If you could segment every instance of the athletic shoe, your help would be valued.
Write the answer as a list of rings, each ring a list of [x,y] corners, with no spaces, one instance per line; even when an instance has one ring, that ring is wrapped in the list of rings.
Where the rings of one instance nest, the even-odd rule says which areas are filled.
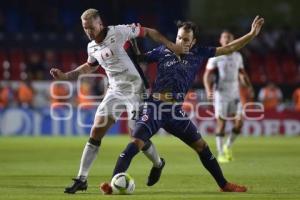
[[[248,189],[244,186],[239,185],[232,183],[227,182],[225,186],[219,190],[222,192],[246,192],[247,190]]]
[[[227,147],[228,146],[224,145],[223,150],[225,157],[227,157],[228,160],[231,161],[233,160],[233,156],[232,149]]]
[[[71,179],[74,181],[72,185],[68,187],[66,187],[64,193],[74,194],[75,193],[78,191],[86,191],[88,186],[87,181],[81,181],[80,179],[74,178],[75,179]]]
[[[230,161],[224,154],[220,154],[219,156],[218,154],[217,161],[220,163],[228,163]]]
[[[112,188],[110,184],[106,182],[105,182],[100,185],[100,189],[104,195],[111,195],[113,191],[112,192]]]
[[[152,168],[148,177],[147,187],[148,186],[152,186],[158,182],[161,176],[162,171],[165,165],[165,161],[162,157],[161,159],[161,163],[162,162],[161,166],[157,168],[158,167],[152,167]]]

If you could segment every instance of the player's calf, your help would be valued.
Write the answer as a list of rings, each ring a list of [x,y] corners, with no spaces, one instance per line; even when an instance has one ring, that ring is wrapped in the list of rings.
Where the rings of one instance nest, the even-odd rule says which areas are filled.
[[[135,155],[139,153],[140,149],[139,148],[136,144],[137,143],[132,142],[128,144],[126,148],[120,155],[117,161],[113,174],[113,176],[119,173],[124,172],[128,169],[132,159]]]

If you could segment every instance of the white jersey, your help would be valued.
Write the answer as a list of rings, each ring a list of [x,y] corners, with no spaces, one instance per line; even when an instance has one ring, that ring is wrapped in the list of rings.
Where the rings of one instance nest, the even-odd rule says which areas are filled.
[[[238,78],[239,74],[239,70],[244,68],[243,64],[243,60],[241,54],[238,52],[233,52],[232,54],[215,57],[209,59],[206,67],[208,70],[212,70],[216,69],[218,73],[218,75],[216,85],[216,93],[225,99],[234,99],[239,98],[239,80]]]
[[[116,91],[131,92],[137,93],[142,91],[144,87],[143,82],[140,75],[135,66],[128,55],[123,47],[126,41],[137,37],[143,34],[143,28],[137,26],[125,25],[118,25],[116,26],[109,26],[106,37],[102,42],[98,44],[94,41],[91,41],[88,45],[87,52],[88,50],[88,58],[87,62],[93,65],[93,64],[97,63],[103,67],[108,77],[109,86],[112,90]]]

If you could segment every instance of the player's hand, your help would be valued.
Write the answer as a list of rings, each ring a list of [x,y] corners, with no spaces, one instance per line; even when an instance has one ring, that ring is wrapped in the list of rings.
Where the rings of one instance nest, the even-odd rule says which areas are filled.
[[[53,77],[55,80],[67,80],[67,77],[65,73],[64,73],[60,70],[56,68],[51,68],[50,73]]]
[[[258,35],[264,23],[264,18],[260,17],[261,16],[256,16],[252,23],[250,34],[255,37],[256,36]]]

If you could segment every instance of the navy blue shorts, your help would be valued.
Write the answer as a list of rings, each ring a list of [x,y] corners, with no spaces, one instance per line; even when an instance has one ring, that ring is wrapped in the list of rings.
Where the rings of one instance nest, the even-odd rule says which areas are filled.
[[[167,102],[163,102],[158,100],[148,99],[141,106],[139,112],[138,118],[136,122],[136,125],[133,131],[133,137],[140,139],[146,142],[161,128],[163,128],[168,132],[173,135],[177,137],[188,145],[193,143],[200,139],[201,135],[195,126],[191,121],[186,114],[181,108],[181,104],[176,104]]]

